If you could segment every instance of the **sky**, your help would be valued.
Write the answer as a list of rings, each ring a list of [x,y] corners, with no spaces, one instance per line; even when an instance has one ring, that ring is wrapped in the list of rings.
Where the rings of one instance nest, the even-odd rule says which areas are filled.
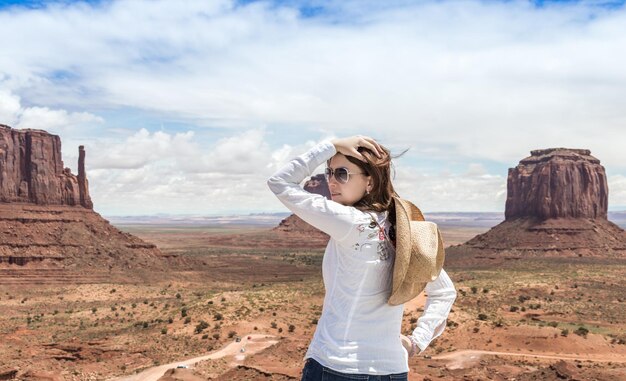
[[[265,183],[278,168],[324,139],[362,134],[376,139],[395,153],[410,149],[394,163],[396,191],[426,212],[504,212],[508,170],[536,149],[558,147],[590,149],[606,169],[609,187],[609,210],[626,210],[626,9],[623,1],[349,1],[60,1],[0,1],[0,123],[17,128],[40,128],[61,136],[64,164],[77,174],[78,145],[85,145],[87,174],[95,210],[104,215],[202,214],[207,215],[287,212]]]

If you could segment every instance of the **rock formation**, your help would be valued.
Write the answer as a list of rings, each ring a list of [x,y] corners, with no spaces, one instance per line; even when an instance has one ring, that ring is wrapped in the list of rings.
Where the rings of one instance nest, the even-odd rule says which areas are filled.
[[[89,195],[88,183],[85,167],[85,151],[83,146],[79,146],[78,176],[72,174],[69,168],[63,168],[60,137],[41,130],[16,130],[0,124],[0,283],[30,283],[83,281],[88,282],[97,279],[96,273],[106,277],[112,271],[163,265],[164,256],[155,246],[127,233],[121,232],[93,210],[93,204]]]
[[[485,233],[478,235],[462,245],[454,246],[447,249],[448,258],[500,258],[508,256],[518,258],[525,256],[561,256],[626,257],[626,232],[618,226],[607,219],[608,201],[608,188],[605,170],[598,159],[592,156],[589,150],[580,149],[552,148],[531,151],[531,156],[525,158],[514,168],[509,168],[507,183],[507,198],[505,208],[505,220]]]
[[[578,149],[553,148],[549,149],[531,151],[531,156],[521,160],[517,167],[509,169],[507,184],[507,197],[505,209],[505,219],[510,220],[517,218],[529,216],[544,220],[551,218],[598,218],[607,219],[608,201],[608,187],[605,171],[599,160],[590,155],[590,150]]]
[[[93,207],[88,191],[88,186],[84,166],[84,147],[79,147],[79,177],[73,175],[68,168],[63,169],[63,162],[61,158],[61,141],[59,136],[53,135],[41,130],[16,130],[4,125],[0,125],[0,202],[14,202],[31,203],[41,205],[80,205],[89,209]]]

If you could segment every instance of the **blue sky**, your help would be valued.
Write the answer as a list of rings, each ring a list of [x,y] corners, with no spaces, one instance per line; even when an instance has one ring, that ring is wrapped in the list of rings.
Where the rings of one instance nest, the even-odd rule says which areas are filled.
[[[12,32],[0,35],[0,122],[18,128],[41,128],[62,136],[65,165],[75,170],[78,144],[86,145],[88,178],[96,209],[104,215],[273,212],[286,210],[265,187],[265,180],[276,168],[322,139],[357,134],[373,136],[396,152],[411,150],[396,162],[398,191],[426,211],[504,211],[507,171],[535,149],[553,147],[589,148],[606,168],[609,182],[609,210],[626,210],[626,162],[622,142],[626,140],[626,52],[626,12],[623,1],[271,1],[104,1],[90,2],[0,1],[0,24]]]

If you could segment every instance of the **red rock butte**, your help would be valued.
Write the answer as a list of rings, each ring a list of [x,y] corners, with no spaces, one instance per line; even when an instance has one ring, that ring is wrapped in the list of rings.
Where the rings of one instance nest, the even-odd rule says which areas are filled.
[[[19,283],[89,282],[109,279],[112,271],[122,272],[135,268],[147,268],[161,264],[166,257],[152,244],[117,229],[93,210],[85,168],[85,151],[83,146],[79,146],[78,175],[72,174],[69,168],[63,168],[60,137],[41,130],[27,129],[19,130],[0,124],[0,283]]]
[[[626,232],[618,226],[607,219],[608,203],[608,188],[605,170],[598,159],[592,156],[588,149],[549,148],[531,151],[531,156],[525,158],[514,168],[508,169],[507,196],[505,208],[505,220],[485,233],[478,235],[465,243],[447,249],[448,258],[454,260],[472,257],[494,259],[500,257],[549,256],[626,258]]]

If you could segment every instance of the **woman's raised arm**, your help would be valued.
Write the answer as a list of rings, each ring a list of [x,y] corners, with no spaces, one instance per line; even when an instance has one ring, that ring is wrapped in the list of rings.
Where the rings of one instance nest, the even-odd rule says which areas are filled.
[[[336,153],[336,147],[329,139],[318,144],[305,153],[293,159],[270,177],[267,181],[269,188],[286,207],[306,222],[329,235],[337,241],[341,241],[348,236],[357,220],[364,214],[354,207],[349,207],[328,199],[322,195],[311,193],[303,189],[300,183],[306,178],[311,175],[318,166],[324,163]]]

